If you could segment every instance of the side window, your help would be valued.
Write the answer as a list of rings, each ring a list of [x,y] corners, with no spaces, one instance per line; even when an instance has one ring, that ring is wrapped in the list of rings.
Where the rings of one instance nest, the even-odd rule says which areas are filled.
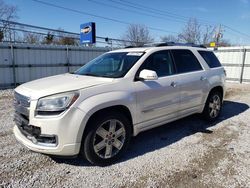
[[[175,62],[178,74],[179,73],[183,73],[195,71],[202,70],[202,68],[199,62],[193,53],[189,50],[172,50],[172,52]]]
[[[217,58],[214,54],[213,52],[209,51],[198,51],[199,53],[203,58],[206,62],[210,68],[221,67],[221,64]]]
[[[174,70],[174,66],[171,55],[170,51],[158,51],[160,52],[156,52],[150,55],[139,69],[140,71],[144,69],[152,70],[156,72],[159,78],[160,77],[171,75],[175,73]]]

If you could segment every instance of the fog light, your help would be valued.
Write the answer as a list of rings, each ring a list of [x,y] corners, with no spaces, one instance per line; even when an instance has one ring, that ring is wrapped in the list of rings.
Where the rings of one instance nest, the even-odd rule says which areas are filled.
[[[41,135],[37,137],[37,141],[40,143],[51,144],[57,144],[57,139],[55,135]]]

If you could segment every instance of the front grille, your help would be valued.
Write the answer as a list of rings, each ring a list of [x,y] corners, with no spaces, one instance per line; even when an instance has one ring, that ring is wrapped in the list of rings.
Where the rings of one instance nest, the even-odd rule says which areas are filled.
[[[57,144],[57,136],[53,135],[45,135],[41,134],[41,128],[29,124],[30,101],[30,98],[15,92],[14,95],[14,107],[15,109],[14,120],[17,126],[20,131],[26,138],[30,140],[35,144],[50,146],[51,146],[55,147]]]
[[[26,96],[20,94],[16,92],[15,91],[14,96],[15,101],[14,102],[22,106],[27,108],[30,107],[30,98]]]
[[[15,109],[14,120],[20,131],[26,136],[29,134],[32,134],[32,131],[27,129],[27,128],[29,124],[29,114],[30,102],[30,98],[20,94],[16,92],[14,94],[14,107]]]
[[[29,122],[29,114],[30,102],[30,98],[20,94],[16,92],[14,94],[14,103],[15,113],[19,116],[23,116],[21,117],[25,119],[25,120]]]

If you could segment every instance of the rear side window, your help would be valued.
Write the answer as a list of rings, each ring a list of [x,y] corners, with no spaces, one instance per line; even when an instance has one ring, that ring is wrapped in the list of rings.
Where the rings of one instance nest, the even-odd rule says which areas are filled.
[[[172,50],[172,52],[175,62],[178,74],[179,73],[183,73],[195,71],[202,70],[202,68],[199,62],[193,53],[189,50]]]
[[[213,52],[209,51],[198,51],[199,53],[203,58],[206,62],[210,68],[219,67],[221,66],[221,64],[218,59],[214,54]]]

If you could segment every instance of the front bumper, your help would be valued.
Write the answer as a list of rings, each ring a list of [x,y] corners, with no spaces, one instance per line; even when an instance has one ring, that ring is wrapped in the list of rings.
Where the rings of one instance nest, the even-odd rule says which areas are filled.
[[[25,146],[34,151],[46,154],[62,156],[73,156],[78,154],[80,150],[82,137],[83,132],[88,118],[84,112],[77,108],[71,108],[62,114],[58,116],[52,117],[46,116],[42,117],[30,116],[28,122],[21,122],[25,120],[19,118],[19,122],[15,120],[16,124],[13,130],[15,136],[17,140]],[[55,137],[56,142],[52,143],[44,142],[39,138],[44,138],[48,139],[48,136]],[[22,129],[21,123],[26,124],[26,130]],[[27,132],[32,134],[26,134]],[[32,130],[27,129],[32,128]],[[37,131],[33,131],[33,129]]]
[[[57,147],[51,147],[40,145],[35,144],[30,140],[28,139],[22,134],[17,126],[14,126],[13,131],[16,138],[19,142],[31,150],[37,152],[51,155],[66,156],[73,156],[78,154],[80,149],[81,145],[80,143],[66,144],[60,146],[59,144]]]

